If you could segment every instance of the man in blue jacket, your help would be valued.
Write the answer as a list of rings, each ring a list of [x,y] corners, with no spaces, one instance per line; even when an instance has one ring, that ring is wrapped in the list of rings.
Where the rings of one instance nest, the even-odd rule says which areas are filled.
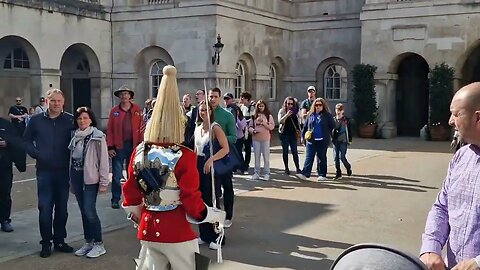
[[[43,258],[51,256],[51,246],[53,241],[55,251],[70,253],[74,249],[64,242],[66,236],[66,225],[68,214],[67,209],[67,205],[69,194],[69,165],[70,153],[68,147],[74,127],[74,120],[72,115],[63,111],[64,101],[64,96],[62,91],[58,89],[52,89],[47,92],[48,108],[46,112],[32,116],[24,134],[24,146],[26,151],[32,158],[36,159],[36,170],[39,217],[39,223],[42,249],[39,255]],[[54,217],[52,222],[53,208],[55,210]],[[53,222],[53,234],[52,231],[52,224]]]

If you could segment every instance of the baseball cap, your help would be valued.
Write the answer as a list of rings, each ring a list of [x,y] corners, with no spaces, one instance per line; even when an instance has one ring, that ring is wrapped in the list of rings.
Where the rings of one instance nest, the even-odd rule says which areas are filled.
[[[307,89],[307,91],[312,91],[310,90],[316,91],[316,88],[313,86],[309,86]]]
[[[225,93],[223,97],[225,99],[233,99],[234,97],[232,93],[228,92],[229,93]]]

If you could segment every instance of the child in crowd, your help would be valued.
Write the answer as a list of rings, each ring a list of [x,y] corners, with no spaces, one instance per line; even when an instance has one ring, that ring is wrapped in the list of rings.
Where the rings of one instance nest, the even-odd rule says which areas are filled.
[[[352,141],[351,131],[350,124],[350,119],[344,115],[344,105],[341,103],[337,103],[335,107],[336,117],[335,115],[336,126],[332,133],[333,152],[334,156],[336,172],[335,180],[339,180],[342,179],[342,173],[340,165],[340,159],[347,170],[347,174],[349,177],[352,173],[351,166],[346,157],[347,150],[348,146]]]
[[[275,126],[274,119],[268,108],[266,103],[262,99],[256,102],[255,112],[252,117],[253,121],[250,123],[249,131],[252,135],[255,163],[254,173],[251,180],[260,180],[260,156],[263,155],[264,165],[264,171],[263,180],[268,182],[270,171],[270,164],[269,160],[270,154],[270,148],[271,132]]]

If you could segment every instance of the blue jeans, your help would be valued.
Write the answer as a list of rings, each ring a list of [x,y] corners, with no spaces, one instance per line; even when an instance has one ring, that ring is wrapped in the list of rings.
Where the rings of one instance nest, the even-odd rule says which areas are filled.
[[[288,148],[290,147],[296,169],[299,170],[299,159],[297,145],[297,140],[294,134],[290,135],[286,135],[281,133],[279,135],[280,137],[282,149],[282,156],[285,169],[289,169],[288,160]]]
[[[41,244],[49,244],[52,239],[55,244],[63,243],[67,235],[66,232],[66,225],[68,216],[67,205],[69,194],[69,175],[68,170],[66,167],[65,169],[37,170],[36,174],[37,180],[37,191],[39,215],[39,227],[42,240]],[[52,223],[53,225],[53,235],[52,232]],[[56,211],[53,213],[53,208]]]
[[[327,169],[327,159],[326,155],[329,144],[323,140],[315,140],[311,142],[307,141],[306,146],[306,157],[302,174],[307,177],[310,177],[313,164],[314,160],[317,155],[317,163],[318,175],[321,176],[326,177]]]
[[[84,182],[83,171],[77,171],[72,168],[70,173],[72,188],[78,203],[81,212],[84,234],[84,239],[88,242],[102,242],[101,223],[96,210],[96,203],[98,192],[99,184],[95,184],[85,185]]]
[[[333,144],[333,156],[334,156],[336,172],[337,176],[341,176],[342,175],[340,165],[340,159],[347,170],[348,172],[351,168],[351,166],[346,157],[347,149],[347,142],[336,142],[334,143]]]
[[[112,185],[111,189],[112,193],[112,197],[111,202],[119,203],[121,196],[121,192],[122,194],[120,180],[124,177],[123,174],[124,163],[126,162],[126,167],[128,167],[133,150],[133,142],[124,142],[124,147],[121,149],[116,149],[116,155],[112,159]]]

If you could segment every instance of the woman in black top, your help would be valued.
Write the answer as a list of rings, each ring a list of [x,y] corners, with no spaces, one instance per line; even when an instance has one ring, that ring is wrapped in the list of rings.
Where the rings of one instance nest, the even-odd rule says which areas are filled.
[[[297,174],[301,172],[299,165],[299,160],[297,146],[298,137],[296,137],[300,135],[300,127],[298,117],[298,107],[293,97],[290,96],[284,99],[283,106],[278,112],[279,132],[282,148],[283,160],[285,168],[285,172],[288,176],[290,173],[288,163],[288,147],[290,146]]]

